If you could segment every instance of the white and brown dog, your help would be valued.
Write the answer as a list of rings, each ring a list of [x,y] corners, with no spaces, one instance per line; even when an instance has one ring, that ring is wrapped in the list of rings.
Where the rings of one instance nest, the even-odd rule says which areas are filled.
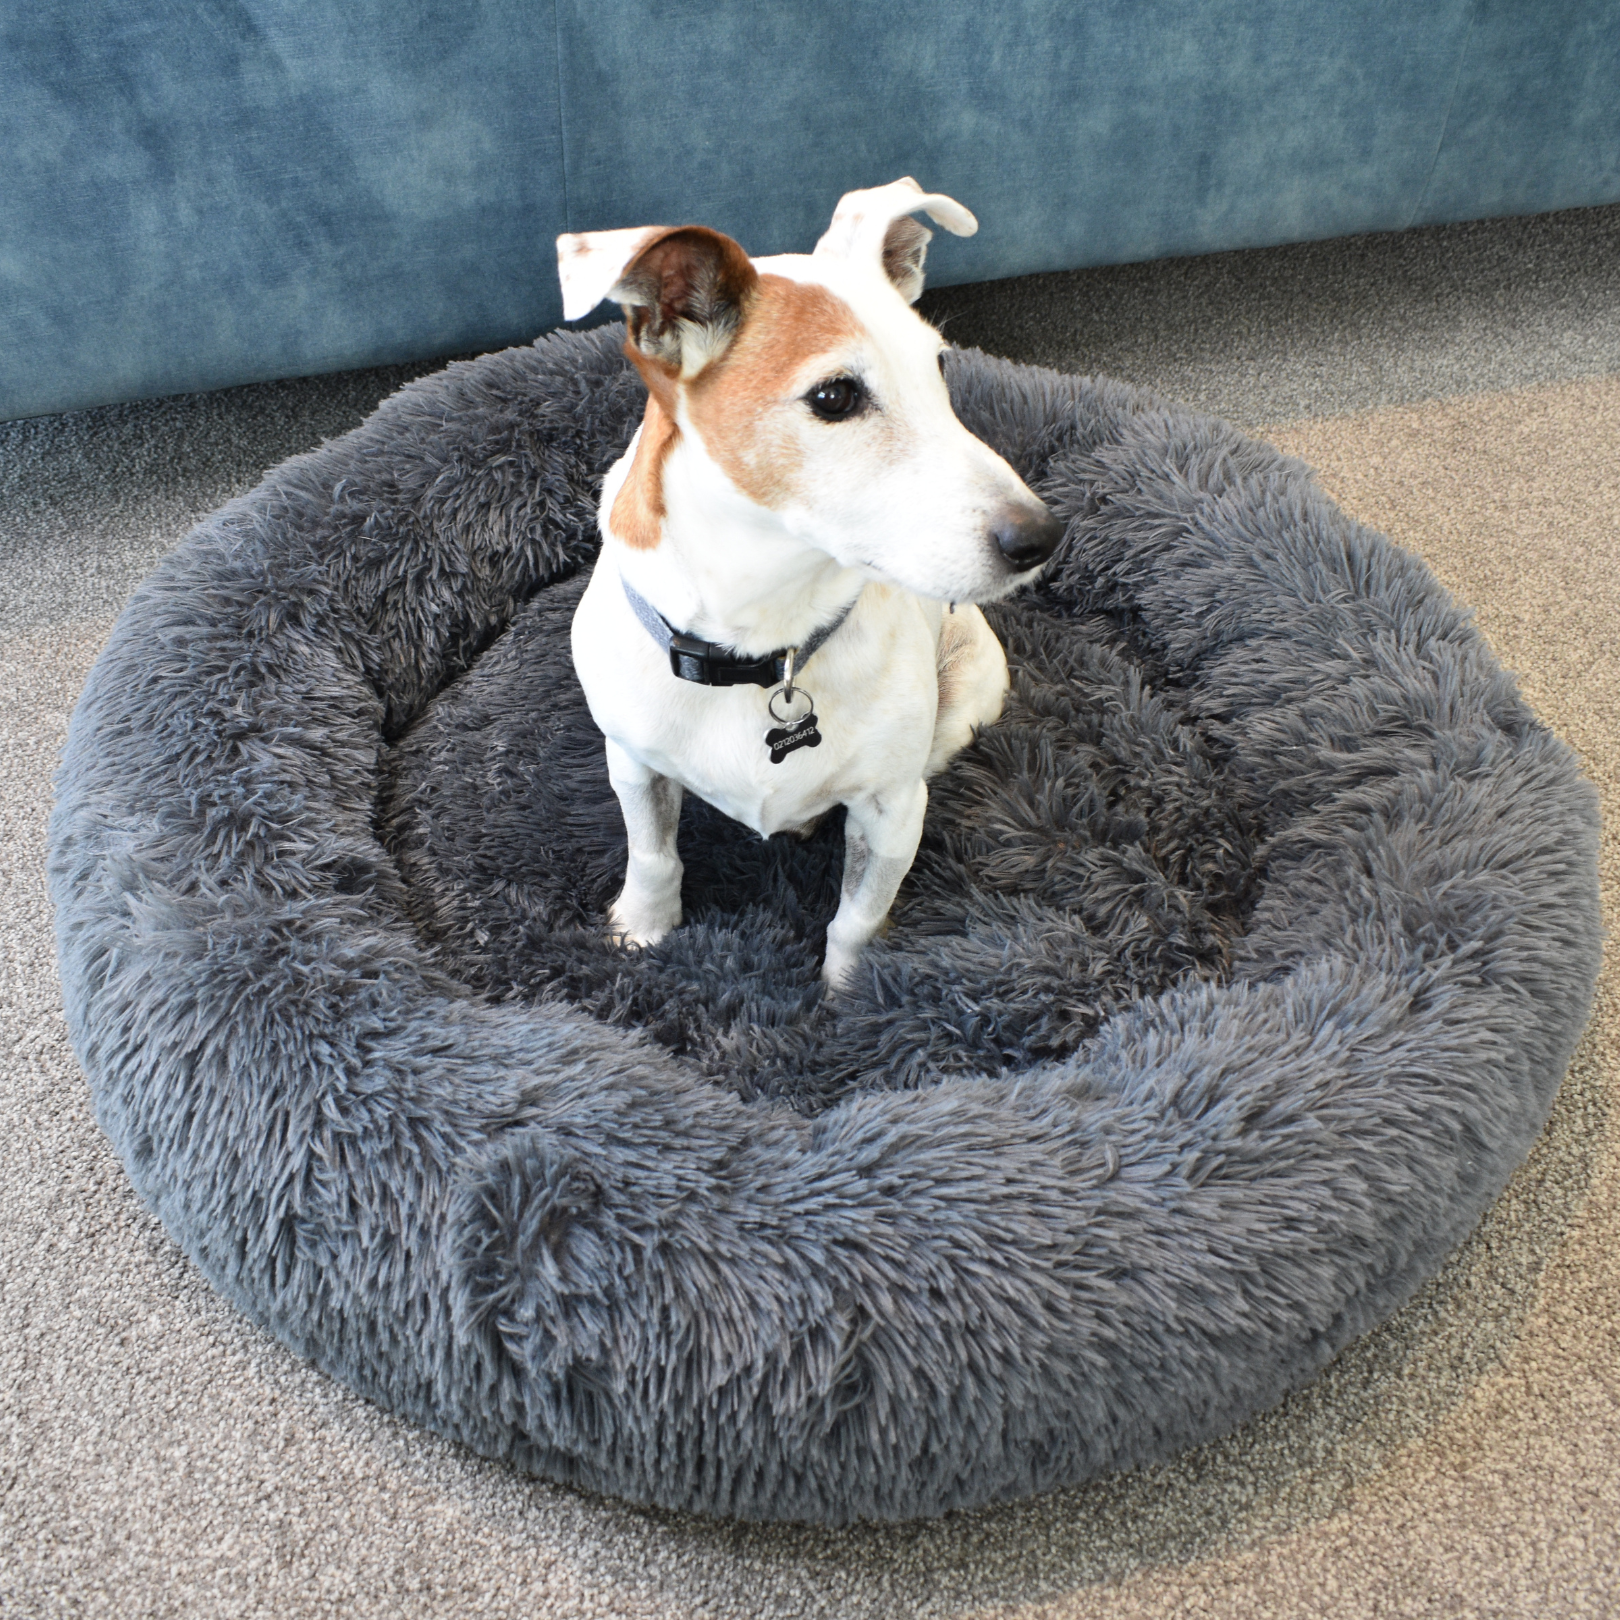
[[[603,552],[574,617],[571,648],[629,832],[627,879],[609,920],[625,942],[649,945],[680,923],[682,865],[675,843],[684,789],[764,835],[807,827],[837,803],[848,807],[841,902],[828,931],[823,977],[836,988],[882,923],[920,842],[930,777],[1000,713],[1009,682],[1003,650],[974,603],[1002,597],[1033,577],[1060,539],[1060,525],[1005,461],[956,420],[943,378],[943,339],[907,306],[919,296],[928,230],[909,216],[919,209],[959,236],[978,228],[962,205],[906,180],[845,196],[813,253],[752,260],[734,240],[702,226],[655,227],[566,235],[557,241],[566,317],[576,319],[609,297],[625,308],[628,353],[649,388],[644,419],[628,450],[606,476],[599,510]]]

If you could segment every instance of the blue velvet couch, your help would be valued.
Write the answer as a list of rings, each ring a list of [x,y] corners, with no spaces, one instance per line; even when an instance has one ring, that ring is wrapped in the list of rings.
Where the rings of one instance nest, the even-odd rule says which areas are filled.
[[[1620,5],[1614,0],[1244,0],[687,0],[391,0],[18,0],[0,9],[0,417],[484,348],[529,338],[560,319],[552,242],[558,231],[689,219],[716,223],[757,253],[810,246],[842,191],[910,173],[974,208],[983,228],[971,241],[937,240],[930,267],[936,284],[1620,200]]]

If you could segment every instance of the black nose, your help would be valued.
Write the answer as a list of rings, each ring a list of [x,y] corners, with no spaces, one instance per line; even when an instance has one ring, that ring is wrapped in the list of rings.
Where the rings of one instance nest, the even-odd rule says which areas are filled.
[[[1032,510],[1028,508],[1007,509],[992,525],[992,533],[998,547],[1009,563],[1017,570],[1022,571],[1036,567],[1049,559],[1063,536],[1063,525],[1043,505]]]

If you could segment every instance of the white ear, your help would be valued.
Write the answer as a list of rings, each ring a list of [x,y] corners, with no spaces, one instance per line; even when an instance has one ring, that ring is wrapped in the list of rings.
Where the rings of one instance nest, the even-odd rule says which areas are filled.
[[[956,236],[974,235],[979,223],[970,211],[946,195],[923,192],[914,179],[906,177],[881,187],[847,193],[839,202],[829,227],[815,247],[814,253],[849,259],[868,258],[882,263],[886,240],[894,222],[920,210]],[[914,279],[916,291],[908,294],[913,299],[921,289],[921,251],[929,235],[916,226],[909,235],[907,259],[914,260],[908,279]],[[895,276],[903,294],[908,292],[908,283]]]
[[[559,277],[563,294],[564,320],[580,319],[608,297],[637,253],[655,237],[668,232],[672,227],[652,226],[560,235],[557,239]]]

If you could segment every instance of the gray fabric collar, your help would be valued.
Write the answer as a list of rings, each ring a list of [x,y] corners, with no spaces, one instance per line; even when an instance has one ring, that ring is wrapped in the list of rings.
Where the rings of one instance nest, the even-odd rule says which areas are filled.
[[[681,679],[714,686],[750,684],[773,687],[785,678],[787,656],[791,650],[795,656],[795,675],[848,618],[860,593],[829,623],[819,628],[795,649],[785,648],[751,659],[730,649],[675,630],[651,602],[634,589],[621,573],[621,585],[633,612],[655,641],[669,653],[672,672]]]

